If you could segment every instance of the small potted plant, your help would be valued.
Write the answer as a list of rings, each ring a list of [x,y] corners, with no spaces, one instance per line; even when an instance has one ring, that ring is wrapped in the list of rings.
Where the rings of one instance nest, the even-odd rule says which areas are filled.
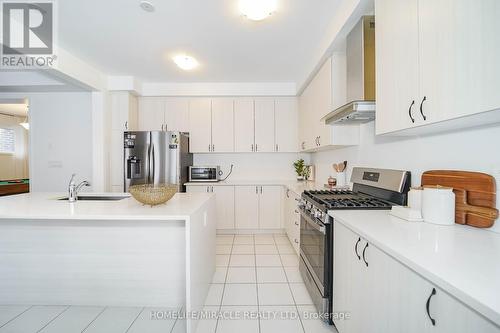
[[[307,170],[305,163],[303,159],[299,159],[293,163],[294,168],[297,175],[297,180],[304,180],[305,178],[306,168]]]

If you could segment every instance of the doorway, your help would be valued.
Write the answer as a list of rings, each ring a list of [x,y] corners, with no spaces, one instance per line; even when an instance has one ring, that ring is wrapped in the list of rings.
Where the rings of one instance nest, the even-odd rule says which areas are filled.
[[[20,194],[29,192],[29,108],[28,99],[0,99],[0,196]]]

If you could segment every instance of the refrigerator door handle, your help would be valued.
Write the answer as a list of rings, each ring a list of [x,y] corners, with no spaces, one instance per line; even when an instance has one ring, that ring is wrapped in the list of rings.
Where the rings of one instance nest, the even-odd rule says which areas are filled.
[[[152,176],[152,184],[154,184],[155,180],[155,150],[154,143],[152,146],[152,154],[151,152],[152,158],[152,171],[153,169]]]
[[[150,180],[150,156],[151,146],[152,145],[148,144],[146,160],[147,171],[146,178],[146,183],[149,184]]]

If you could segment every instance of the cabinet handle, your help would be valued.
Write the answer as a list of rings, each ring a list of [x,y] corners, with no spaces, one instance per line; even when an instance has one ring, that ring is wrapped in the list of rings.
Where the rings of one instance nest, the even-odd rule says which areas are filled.
[[[415,103],[415,101],[413,100],[409,108],[409,116],[413,124],[414,122],[415,124],[415,120],[412,115],[412,108]]]
[[[263,187],[261,185],[260,190],[261,195],[263,192]]]
[[[213,194],[213,191],[214,187],[212,185],[211,187],[211,191]]]
[[[320,143],[321,136],[318,136],[318,146],[321,146],[321,141]]]
[[[296,208],[295,210],[295,213],[298,214],[299,214],[299,212]]]
[[[125,129],[128,130],[128,121],[126,121],[125,124]]]
[[[425,95],[421,102],[420,107],[420,112],[422,116],[424,121],[426,120],[426,117],[423,112],[423,104],[426,100],[426,96]]]
[[[305,148],[305,143],[303,140],[301,147],[302,146],[303,151]]]
[[[256,185],[256,194],[258,194],[258,187]]]
[[[254,144],[252,144],[251,147],[252,152],[254,152]]]
[[[435,326],[436,322],[434,318],[431,317],[429,307],[430,309],[430,305],[431,299],[435,294],[436,296],[436,290],[437,289],[433,288],[431,293],[428,298],[426,304],[426,310],[428,317],[430,320],[432,325]]]
[[[298,226],[299,226],[299,223],[298,222],[294,222],[295,225]]]
[[[289,189],[287,189],[286,192],[286,197],[289,198]]]
[[[212,152],[216,151],[215,150],[215,148],[213,147],[215,147],[213,143],[212,145]]]
[[[211,150],[211,145],[209,143],[208,147],[209,153]]]
[[[412,123],[415,123],[415,117],[414,119],[412,113],[411,115],[411,110],[413,107],[414,104],[415,106],[415,101],[411,101],[410,108],[408,110],[408,114],[410,117]]]
[[[278,152],[279,151],[279,147],[277,143],[275,146],[275,151]]]
[[[164,129],[164,124],[162,124],[161,127],[161,131],[165,130]]]
[[[367,268],[368,266],[368,262],[366,261],[365,254],[367,247],[368,249],[369,243],[367,242],[364,248],[362,253],[363,259],[364,263],[365,262]]]
[[[258,146],[259,145],[255,144],[255,149],[256,153],[258,150]]]
[[[294,239],[294,242],[297,244],[300,242],[296,239]]]
[[[208,194],[209,190],[209,186],[208,185],[206,191]]]
[[[358,244],[360,243],[361,239],[359,236],[358,239],[356,243],[355,244],[355,248],[354,246],[355,253],[359,261],[361,258],[358,252]]]

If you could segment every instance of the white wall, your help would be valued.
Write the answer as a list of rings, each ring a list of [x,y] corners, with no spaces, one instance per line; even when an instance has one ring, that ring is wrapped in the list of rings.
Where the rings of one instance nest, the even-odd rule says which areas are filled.
[[[316,165],[317,180],[322,181],[327,179],[329,175],[336,176],[330,164],[346,160],[349,164],[347,175],[349,179],[353,166],[362,166],[408,170],[412,172],[412,185],[420,185],[420,177],[424,171],[434,169],[449,169],[484,172],[493,175],[497,181],[497,189],[500,189],[500,150],[498,146],[500,142],[500,126],[488,127],[465,130],[458,132],[430,136],[407,138],[381,137],[375,137],[374,122],[362,125],[360,146],[316,153],[312,155],[312,164]],[[493,228],[500,233],[500,221]],[[497,196],[497,207],[500,207],[500,196]]]
[[[0,154],[0,180],[28,178],[28,133],[19,123],[25,119],[23,118],[14,116],[0,115],[0,128],[12,128],[15,132],[15,152],[12,154]]]
[[[194,154],[194,165],[220,165],[225,177],[232,163],[234,166],[233,172],[228,180],[294,180],[296,177],[292,163],[302,157],[307,163],[309,160],[309,154],[287,153],[235,153],[233,154]]]

